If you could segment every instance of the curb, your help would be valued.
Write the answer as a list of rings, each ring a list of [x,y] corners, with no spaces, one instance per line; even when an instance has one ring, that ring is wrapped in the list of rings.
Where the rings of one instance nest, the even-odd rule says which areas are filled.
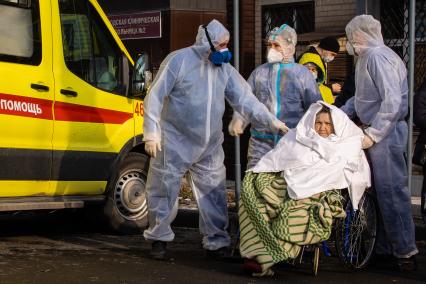
[[[198,228],[199,224],[199,218],[198,209],[194,208],[179,208],[179,210],[176,218],[172,224],[173,227],[181,227]],[[415,227],[416,241],[426,241],[426,225],[424,225],[420,216],[413,216]],[[233,215],[236,213],[232,210],[229,210],[229,215]]]

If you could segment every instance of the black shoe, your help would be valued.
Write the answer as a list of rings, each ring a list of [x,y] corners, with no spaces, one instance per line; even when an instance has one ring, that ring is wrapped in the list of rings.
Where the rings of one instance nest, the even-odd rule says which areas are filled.
[[[228,256],[229,256],[228,248],[227,247],[223,247],[216,250],[206,250],[206,255],[208,258],[215,259],[219,259],[224,258]]]
[[[417,262],[415,256],[412,256],[408,258],[397,258],[397,267],[399,271],[403,272],[416,271],[417,269]]]
[[[154,241],[152,244],[150,255],[153,259],[159,260],[163,260],[165,259],[167,243],[162,241]]]
[[[375,253],[375,255],[374,253],[369,261],[369,267],[379,269],[391,270],[395,269],[396,264],[396,260],[394,256],[389,254],[381,254]]]

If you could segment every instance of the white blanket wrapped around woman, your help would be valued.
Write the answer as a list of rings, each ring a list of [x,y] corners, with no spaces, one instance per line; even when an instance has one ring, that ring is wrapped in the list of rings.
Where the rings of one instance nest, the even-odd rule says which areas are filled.
[[[362,142],[364,135],[361,129],[354,124],[345,113],[338,108],[318,100],[317,103],[312,104],[300,121],[295,129],[291,129],[270,152],[265,155],[254,167],[248,170],[256,173],[265,172],[281,172],[287,183],[289,196],[293,199],[301,199],[310,197],[318,193],[330,190],[348,188],[350,196],[354,209],[358,209],[358,203],[366,188],[371,186],[371,178],[369,165],[362,147]],[[330,108],[332,121],[335,132],[326,138],[320,136],[315,130],[315,122],[317,114],[324,105]]]

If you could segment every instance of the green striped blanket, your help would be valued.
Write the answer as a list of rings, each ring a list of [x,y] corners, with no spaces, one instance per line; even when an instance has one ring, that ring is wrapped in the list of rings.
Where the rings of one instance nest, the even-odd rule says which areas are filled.
[[[314,244],[328,239],[331,233],[333,217],[344,218],[345,214],[341,201],[341,196],[337,190],[329,191],[301,200],[292,200],[288,195],[284,178],[280,177],[280,173],[257,173],[247,172],[243,182],[239,207],[240,239],[240,252],[242,257],[256,260],[262,266],[262,272],[258,276],[273,274],[271,268],[275,263],[296,258],[300,251],[301,245]]]

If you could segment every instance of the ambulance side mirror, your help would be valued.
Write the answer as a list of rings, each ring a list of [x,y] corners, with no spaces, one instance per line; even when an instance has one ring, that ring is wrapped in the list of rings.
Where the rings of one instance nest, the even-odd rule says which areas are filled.
[[[28,8],[32,7],[31,6],[31,0],[5,0],[3,1],[8,2],[16,4],[21,7]]]
[[[148,70],[149,62],[149,58],[146,53],[142,53],[138,58],[135,63],[132,78],[132,95],[135,97],[140,97],[143,99],[146,95],[148,91],[152,81],[152,73]]]

